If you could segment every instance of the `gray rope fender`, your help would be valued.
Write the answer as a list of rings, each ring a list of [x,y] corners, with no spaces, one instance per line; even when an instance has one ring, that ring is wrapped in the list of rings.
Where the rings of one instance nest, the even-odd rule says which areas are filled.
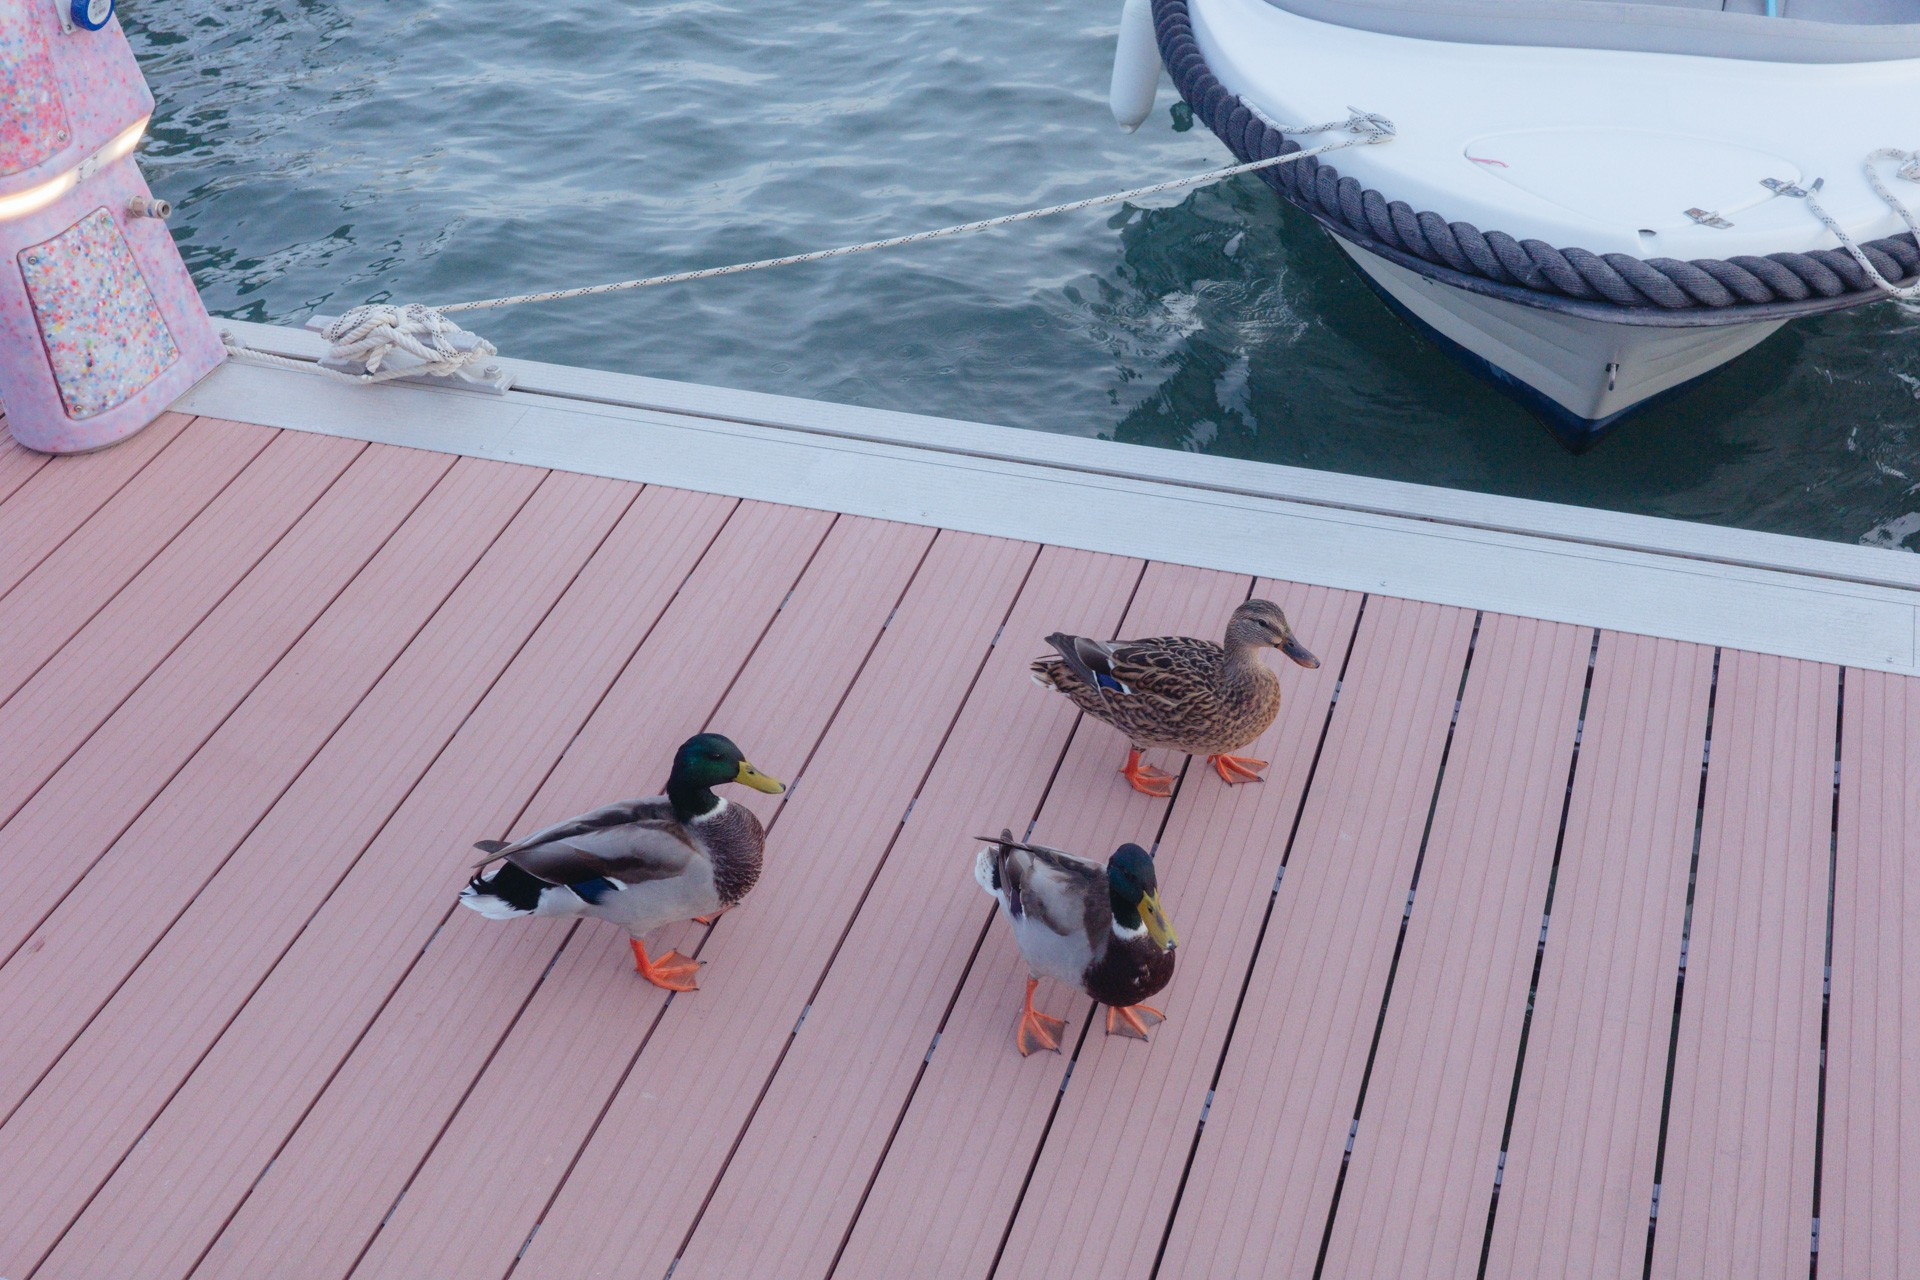
[[[1888,297],[1849,254],[1839,249],[1687,261],[1557,248],[1537,239],[1519,240],[1392,200],[1315,158],[1258,172],[1282,196],[1343,237],[1391,259],[1430,265],[1425,274],[1483,283],[1474,290],[1560,311],[1556,299],[1576,300],[1583,315],[1610,308],[1665,311],[1762,309],[1770,314],[1822,311]],[[1187,0],[1153,0],[1153,16],[1162,60],[1182,98],[1239,159],[1247,162],[1297,150],[1300,146],[1263,121],[1214,77],[1193,38]],[[1920,279],[1920,245],[1902,234],[1868,242],[1859,247],[1883,276],[1894,283]],[[1733,322],[1732,316],[1717,316],[1711,323]]]

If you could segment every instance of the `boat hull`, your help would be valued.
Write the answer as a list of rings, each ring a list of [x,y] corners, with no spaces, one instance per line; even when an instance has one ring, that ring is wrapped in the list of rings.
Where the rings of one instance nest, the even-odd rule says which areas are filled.
[[[1562,443],[1577,453],[1589,448],[1626,417],[1705,376],[1758,344],[1786,323],[1779,319],[1717,325],[1670,327],[1616,323],[1537,308],[1464,290],[1409,270],[1334,235],[1366,280],[1393,308],[1457,358],[1540,417]]]

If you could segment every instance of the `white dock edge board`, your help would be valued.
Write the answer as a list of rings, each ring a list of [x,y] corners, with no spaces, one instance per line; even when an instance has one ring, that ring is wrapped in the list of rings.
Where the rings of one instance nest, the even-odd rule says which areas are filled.
[[[1164,450],[505,359],[516,387],[504,396],[426,387],[358,388],[307,374],[234,362],[214,371],[175,406],[183,412],[802,506],[1909,674],[1920,674],[1920,557],[1903,553]],[[301,330],[223,321],[247,345],[298,358],[316,358],[324,344]]]

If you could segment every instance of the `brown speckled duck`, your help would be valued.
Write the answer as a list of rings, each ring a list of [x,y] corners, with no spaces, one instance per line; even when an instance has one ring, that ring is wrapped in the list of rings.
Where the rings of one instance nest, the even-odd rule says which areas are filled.
[[[1267,762],[1231,754],[1259,737],[1275,720],[1282,700],[1279,679],[1257,656],[1262,648],[1277,648],[1302,667],[1317,668],[1320,661],[1297,641],[1280,607],[1256,598],[1239,606],[1229,618],[1224,646],[1192,637],[1166,636],[1110,643],[1056,632],[1047,639],[1059,652],[1036,660],[1030,669],[1037,684],[1064,694],[1091,717],[1107,722],[1128,736],[1131,751],[1122,772],[1136,791],[1162,798],[1172,795],[1173,775],[1141,763],[1142,751],[1157,747],[1205,757],[1228,784],[1259,780]]]
[[[1040,977],[1051,977],[1076,987],[1107,1007],[1106,1032],[1146,1040],[1149,1027],[1165,1020],[1160,1011],[1141,1003],[1166,987],[1173,975],[1177,939],[1161,908],[1153,859],[1137,844],[1122,844],[1105,865],[1063,851],[1016,842],[1005,829],[997,839],[988,836],[976,857],[975,876],[982,888],[997,900],[1029,968],[1025,1004],[1014,1038],[1023,1057],[1040,1048],[1058,1052],[1065,1021],[1037,1012],[1032,999]]]
[[[655,927],[689,918],[709,920],[741,900],[760,877],[765,839],[763,826],[751,811],[715,795],[713,787],[736,782],[769,794],[784,791],[783,784],[753,768],[733,742],[717,734],[700,734],[680,746],[664,795],[613,803],[510,842],[484,841],[474,846],[488,855],[477,866],[505,860],[496,872],[475,874],[459,897],[462,904],[490,919],[587,915],[611,921],[629,930],[637,972],[655,985],[674,991],[695,991],[698,963],[674,951],[649,959],[641,939]]]

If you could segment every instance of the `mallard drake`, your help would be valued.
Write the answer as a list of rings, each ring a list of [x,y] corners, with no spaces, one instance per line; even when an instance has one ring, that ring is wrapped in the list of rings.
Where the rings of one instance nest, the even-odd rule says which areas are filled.
[[[982,888],[998,902],[1029,968],[1024,1008],[1014,1037],[1022,1056],[1042,1048],[1059,1052],[1064,1021],[1035,1011],[1032,998],[1041,976],[1072,984],[1107,1007],[1106,1032],[1146,1040],[1148,1027],[1165,1020],[1162,1012],[1140,1002],[1164,989],[1172,978],[1177,939],[1160,905],[1153,860],[1138,844],[1122,844],[1104,865],[1057,849],[1016,842],[1008,829],[997,838],[987,837],[976,858],[975,875]]]
[[[697,962],[674,951],[650,960],[642,936],[665,923],[717,915],[743,899],[760,875],[765,837],[761,823],[751,811],[715,795],[714,786],[736,782],[772,795],[784,791],[783,784],[753,767],[733,742],[717,734],[700,734],[686,741],[676,752],[665,795],[613,803],[512,841],[482,841],[473,846],[487,854],[476,868],[504,859],[506,864],[490,874],[477,872],[459,896],[462,904],[490,919],[587,915],[608,920],[629,930],[636,970],[655,985],[674,991],[694,991]]]
[[[1259,649],[1277,648],[1302,667],[1317,668],[1320,660],[1298,642],[1280,607],[1266,600],[1253,599],[1236,608],[1229,621],[1223,645],[1191,637],[1165,636],[1111,643],[1057,632],[1046,639],[1059,653],[1039,658],[1030,666],[1035,683],[1065,695],[1087,714],[1112,725],[1129,737],[1130,752],[1122,773],[1137,791],[1164,799],[1172,794],[1173,775],[1141,763],[1143,750],[1157,747],[1205,757],[1227,784],[1259,780],[1267,762],[1231,754],[1263,734],[1277,716],[1282,698],[1278,676],[1258,658]]]

